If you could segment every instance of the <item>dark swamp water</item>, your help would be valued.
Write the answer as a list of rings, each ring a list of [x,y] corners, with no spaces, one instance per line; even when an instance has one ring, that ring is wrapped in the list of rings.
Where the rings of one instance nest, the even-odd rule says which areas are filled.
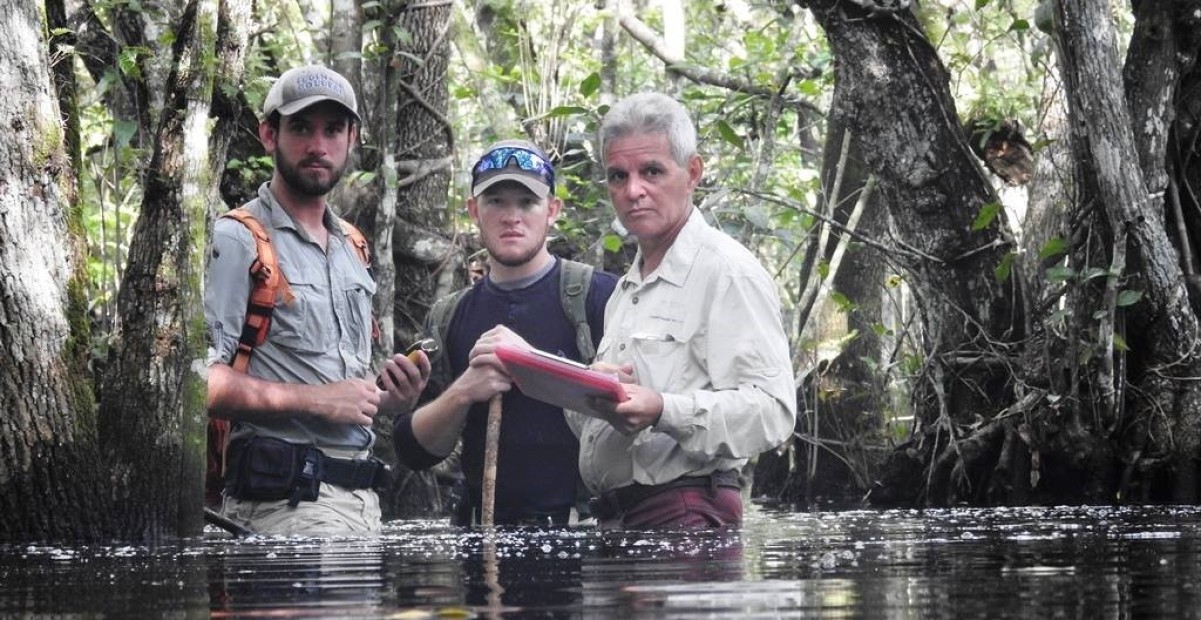
[[[590,528],[553,530],[501,529],[489,536],[428,521],[391,523],[380,538],[338,540],[253,538],[237,541],[213,530],[203,539],[162,547],[93,546],[73,548],[30,545],[0,546],[0,618],[282,617],[363,618],[850,618],[1201,618],[1201,507],[1061,507],[1048,508],[796,513],[753,508],[742,530],[722,533],[600,533]]]

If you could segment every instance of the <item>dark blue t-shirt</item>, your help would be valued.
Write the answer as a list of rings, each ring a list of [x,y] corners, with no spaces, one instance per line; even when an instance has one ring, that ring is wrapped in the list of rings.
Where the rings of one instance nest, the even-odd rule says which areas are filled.
[[[503,413],[498,452],[495,521],[502,524],[530,516],[562,513],[574,505],[578,478],[578,440],[567,425],[561,408],[525,396],[515,387],[503,395]],[[467,368],[467,355],[481,334],[501,323],[525,339],[533,347],[575,360],[582,360],[576,344],[575,328],[568,320],[562,308],[559,291],[562,261],[558,261],[546,275],[524,288],[504,291],[485,277],[459,303],[449,324],[443,353],[455,378]],[[462,435],[461,465],[472,505],[480,505],[488,403],[473,404]],[[411,469],[426,469],[442,460],[424,450],[412,434],[411,414],[397,416],[394,433],[398,457]],[[604,307],[616,284],[617,276],[597,270],[593,275],[585,306],[594,344],[601,342]],[[437,396],[445,388],[432,380],[422,397],[424,402]]]

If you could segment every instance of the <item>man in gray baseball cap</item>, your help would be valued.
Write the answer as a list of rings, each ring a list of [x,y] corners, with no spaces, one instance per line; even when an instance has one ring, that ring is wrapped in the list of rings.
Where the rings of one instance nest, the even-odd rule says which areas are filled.
[[[210,336],[207,406],[211,417],[232,422],[225,460],[221,515],[260,534],[293,535],[371,534],[379,530],[381,515],[376,487],[387,480],[387,467],[372,455],[374,416],[410,410],[430,374],[430,360],[421,352],[416,363],[401,353],[372,368],[372,298],[377,289],[360,248],[366,243],[361,234],[334,213],[326,198],[344,175],[358,135],[359,118],[355,94],[348,80],[326,67],[308,66],[286,71],[271,88],[265,101],[258,137],[276,165],[271,180],[259,187],[257,198],[216,222],[207,266],[204,305]],[[262,237],[267,237],[288,288],[280,286],[267,307],[255,296]],[[255,325],[249,317],[268,317],[265,338],[255,339]]]
[[[284,116],[289,116],[322,101],[333,101],[340,104],[349,111],[357,123],[361,124],[361,118],[357,111],[357,101],[353,88],[346,78],[329,68],[317,65],[292,68],[282,74],[270,89],[264,102],[263,113],[264,118],[270,117],[275,111]]]

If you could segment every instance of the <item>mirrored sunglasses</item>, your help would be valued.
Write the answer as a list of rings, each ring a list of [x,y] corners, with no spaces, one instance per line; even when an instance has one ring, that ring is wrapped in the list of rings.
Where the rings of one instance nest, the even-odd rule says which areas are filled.
[[[479,176],[488,172],[502,170],[514,163],[522,170],[538,174],[553,192],[554,190],[555,178],[553,166],[540,155],[530,150],[519,147],[500,147],[486,153],[475,165],[472,171],[472,181],[473,185],[479,181]]]

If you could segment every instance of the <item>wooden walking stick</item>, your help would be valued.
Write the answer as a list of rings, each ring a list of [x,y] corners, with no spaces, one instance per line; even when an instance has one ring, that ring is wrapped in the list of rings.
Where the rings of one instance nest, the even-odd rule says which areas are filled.
[[[492,396],[489,402],[489,406],[485,445],[482,497],[481,525],[490,529],[494,524],[494,510],[498,445],[502,414],[502,394],[498,393]]]

